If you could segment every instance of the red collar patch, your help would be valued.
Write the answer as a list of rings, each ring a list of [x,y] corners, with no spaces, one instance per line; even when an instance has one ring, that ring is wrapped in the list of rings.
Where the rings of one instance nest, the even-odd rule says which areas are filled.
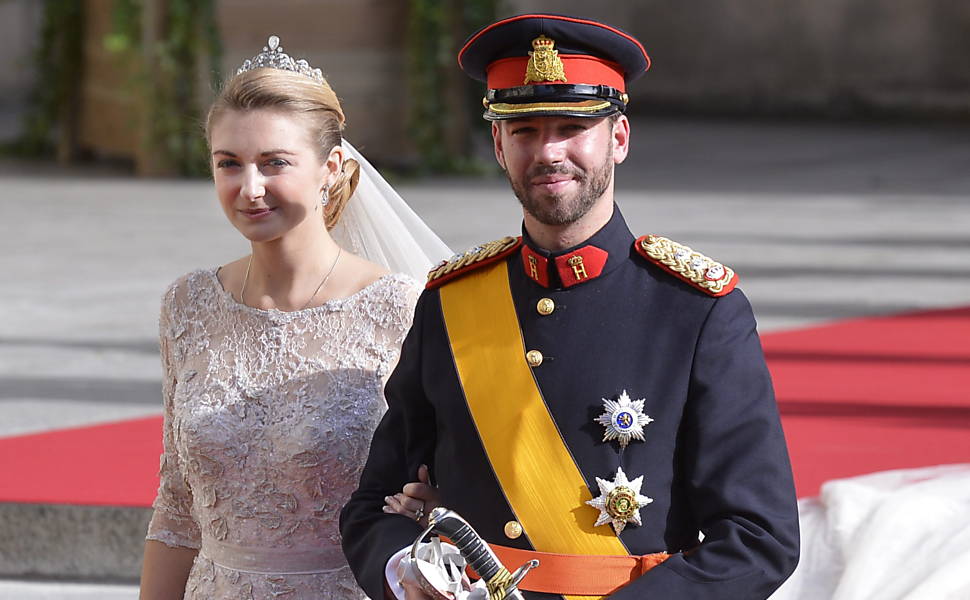
[[[527,245],[523,245],[521,254],[523,263],[523,267],[527,276],[540,285],[547,288],[549,287],[549,281],[548,266],[549,260],[534,251]]]
[[[555,258],[556,267],[563,285],[567,288],[597,277],[601,274],[606,264],[609,254],[605,250],[589,245],[576,250],[570,253]]]
[[[609,256],[608,252],[592,245],[588,245],[564,255],[553,258],[553,263],[563,287],[568,288],[586,281],[594,279],[601,275]],[[522,255],[523,267],[526,275],[541,286],[549,288],[550,284],[548,267],[550,260],[542,256],[533,250],[527,245],[522,246]]]

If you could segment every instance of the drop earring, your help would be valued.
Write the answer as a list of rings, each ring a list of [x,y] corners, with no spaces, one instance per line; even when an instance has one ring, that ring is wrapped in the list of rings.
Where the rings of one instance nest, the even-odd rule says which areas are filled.
[[[329,200],[329,189],[328,187],[324,187],[321,198],[321,204],[322,206],[326,206],[328,204]]]

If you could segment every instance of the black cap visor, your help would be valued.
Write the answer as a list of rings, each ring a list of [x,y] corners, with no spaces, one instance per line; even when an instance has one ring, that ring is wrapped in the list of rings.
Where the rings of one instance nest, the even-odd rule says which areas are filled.
[[[484,99],[486,110],[482,117],[489,121],[519,118],[544,116],[599,117],[625,112],[627,95],[612,87],[601,85],[567,84],[549,84],[547,85],[533,85],[489,91]]]

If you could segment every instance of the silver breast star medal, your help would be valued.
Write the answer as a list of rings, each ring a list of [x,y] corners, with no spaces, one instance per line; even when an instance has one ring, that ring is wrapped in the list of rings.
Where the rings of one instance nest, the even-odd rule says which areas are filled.
[[[654,420],[643,413],[645,399],[631,400],[625,389],[616,401],[603,398],[605,412],[596,418],[596,422],[604,426],[605,430],[603,441],[618,440],[621,448],[625,448],[633,438],[644,442],[644,431],[643,427]]]
[[[610,522],[618,536],[623,531],[627,523],[632,523],[638,526],[642,525],[639,510],[654,500],[640,494],[643,480],[643,476],[638,477],[632,481],[628,480],[622,468],[618,468],[613,482],[596,477],[600,492],[600,496],[585,502],[589,505],[600,510],[600,514],[594,526],[599,526]]]

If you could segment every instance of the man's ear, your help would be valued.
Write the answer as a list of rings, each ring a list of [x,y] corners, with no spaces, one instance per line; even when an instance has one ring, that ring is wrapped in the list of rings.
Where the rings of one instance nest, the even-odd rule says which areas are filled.
[[[494,121],[491,124],[491,130],[493,139],[494,151],[497,162],[503,170],[506,170],[506,166],[504,156],[504,151],[502,143],[500,122]]]
[[[613,124],[612,138],[613,152],[613,160],[615,164],[621,164],[626,158],[629,151],[631,127],[627,116],[621,114]]]

